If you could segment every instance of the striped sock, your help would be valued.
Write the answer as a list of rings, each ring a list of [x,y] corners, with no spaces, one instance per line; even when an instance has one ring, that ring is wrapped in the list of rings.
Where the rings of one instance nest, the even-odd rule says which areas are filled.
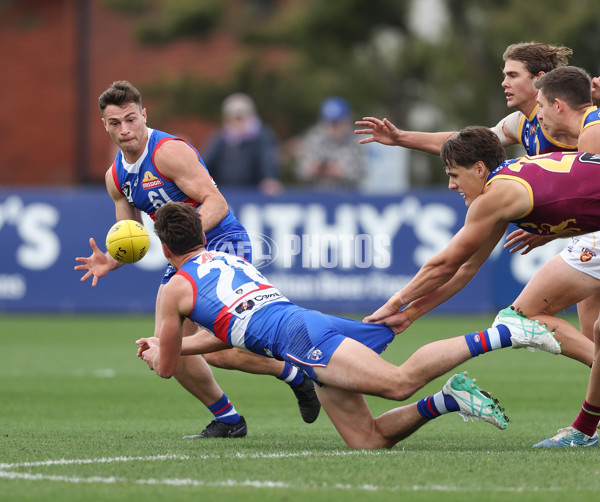
[[[443,393],[443,391],[439,391],[439,392],[431,396],[421,399],[417,404],[418,410],[422,417],[428,419],[432,419],[444,414],[451,412],[458,411],[459,407],[454,398]]]
[[[224,393],[221,398],[207,408],[213,413],[215,420],[230,424],[235,424],[239,422],[241,418],[227,396]]]
[[[600,407],[591,405],[584,400],[580,413],[572,425],[574,428],[591,437],[596,433],[596,430],[600,421]]]
[[[301,384],[304,380],[303,373],[299,372],[297,368],[286,361],[282,374],[277,378],[287,383],[292,387],[295,387]]]
[[[486,330],[465,335],[466,341],[472,356],[472,358],[490,351],[512,346],[510,330],[506,326],[502,325],[495,326]]]

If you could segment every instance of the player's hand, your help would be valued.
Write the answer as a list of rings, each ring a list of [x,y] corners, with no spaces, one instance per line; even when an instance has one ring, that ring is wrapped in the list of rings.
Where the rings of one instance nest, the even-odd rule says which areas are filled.
[[[594,77],[592,80],[592,89],[591,87],[592,94],[592,98],[593,102],[596,106],[600,106],[600,77]]]
[[[402,312],[396,312],[398,313],[389,316],[376,322],[376,323],[385,325],[386,326],[393,330],[393,332],[397,335],[401,333],[407,329],[413,322]]]
[[[137,356],[145,361],[148,366],[150,370],[154,370],[154,362],[160,350],[159,345],[159,339],[156,337],[149,337],[136,340],[136,344],[138,345],[138,349]]]
[[[142,352],[141,357],[146,363],[150,370],[154,371],[154,362],[160,350],[158,345],[152,345],[146,350]]]
[[[403,312],[399,312],[389,301],[372,314],[364,318],[363,322],[382,324],[393,330],[395,334],[399,334],[408,328],[412,322]]]
[[[535,248],[545,244],[556,238],[556,236],[548,235],[539,235],[530,233],[522,229],[518,229],[510,233],[506,238],[506,242],[504,245],[504,249],[509,249],[510,253],[515,253],[521,250],[520,254],[525,255]]]
[[[92,287],[95,287],[99,278],[104,276],[112,269],[116,268],[112,262],[119,263],[108,255],[100,250],[93,238],[90,238],[89,242],[92,249],[92,254],[88,257],[76,257],[76,261],[83,264],[74,267],[74,270],[84,270],[87,272],[81,277],[81,282],[85,282],[88,278],[93,277],[92,282]]]
[[[135,343],[138,345],[138,351],[137,356],[143,359],[143,353],[148,350],[153,346],[159,346],[159,341],[158,337],[146,337],[138,339]]]
[[[376,320],[371,320],[374,316],[369,316],[364,318],[363,322],[373,322],[378,324],[382,324],[388,327],[393,330],[396,335],[401,333],[407,329],[413,322],[402,312],[396,312],[396,313],[380,319]]]
[[[395,146],[400,144],[400,130],[393,125],[389,120],[385,118],[381,120],[374,117],[365,117],[361,120],[355,122],[355,126],[364,127],[364,129],[357,129],[353,132],[356,134],[367,134],[371,135],[370,137],[361,139],[358,143],[363,144],[374,142],[378,142],[385,145]]]

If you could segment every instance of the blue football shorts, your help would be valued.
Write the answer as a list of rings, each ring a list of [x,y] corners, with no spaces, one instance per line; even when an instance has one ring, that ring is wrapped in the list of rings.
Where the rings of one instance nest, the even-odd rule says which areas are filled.
[[[386,326],[380,324],[368,323],[326,314],[311,310],[303,310],[290,323],[290,335],[285,347],[281,347],[284,358],[299,369],[309,378],[318,383],[313,367],[325,367],[329,361],[333,353],[345,338],[351,338],[370,348],[378,354],[382,353],[395,337],[392,330]]]

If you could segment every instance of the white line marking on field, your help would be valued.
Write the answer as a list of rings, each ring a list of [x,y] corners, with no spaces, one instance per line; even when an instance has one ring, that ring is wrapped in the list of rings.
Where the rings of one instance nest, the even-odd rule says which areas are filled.
[[[0,469],[8,469],[24,467],[32,467],[56,465],[99,464],[120,462],[141,461],[150,461],[176,459],[183,460],[188,460],[189,456],[166,454],[168,455],[163,455],[140,457],[121,457],[86,459],[68,459],[48,460],[32,462],[13,463],[5,464],[7,463],[0,464]]]
[[[257,453],[245,454],[237,453],[226,455],[204,455],[191,457],[184,455],[169,454],[141,457],[106,457],[87,459],[64,459],[11,463],[0,463],[0,479],[35,481],[48,481],[74,483],[99,483],[103,484],[132,483],[143,485],[189,486],[200,487],[239,487],[295,489],[304,488],[366,491],[409,492],[445,491],[460,492],[465,490],[461,486],[415,485],[411,487],[391,486],[380,486],[368,484],[355,485],[336,483],[331,484],[326,483],[298,486],[282,481],[235,480],[231,479],[207,481],[187,478],[145,479],[130,480],[126,478],[110,476],[106,477],[97,476],[85,477],[10,471],[13,469],[55,466],[105,464],[123,462],[143,462],[177,460],[261,459],[293,458],[306,456],[321,457],[364,455],[374,456],[403,454],[403,450],[380,450],[376,451],[358,450],[349,451],[317,452],[306,451],[293,453],[288,452],[274,453]],[[540,491],[538,487],[485,487],[486,492],[519,492]],[[545,488],[541,491],[563,491],[558,488]]]
[[[87,477],[37,473],[33,472],[15,472],[14,469],[56,466],[104,464],[123,462],[144,462],[174,460],[190,460],[190,456],[182,455],[166,454],[153,456],[137,457],[124,456],[118,457],[106,457],[86,459],[63,459],[10,463],[0,463],[0,479],[35,481],[48,481],[72,483],[91,483],[112,484],[130,482],[142,485],[152,485],[222,487],[286,488],[295,488],[290,483],[281,481],[235,480],[231,479],[207,481],[187,478],[181,479],[145,479],[129,480],[125,478],[112,476],[105,477],[97,476]],[[221,455],[206,455],[194,456],[193,460],[250,459],[275,459],[305,457],[309,456],[318,457],[325,457],[359,455],[385,455],[402,453],[402,450],[392,451],[355,451],[311,452],[313,451],[270,453],[253,453],[247,454],[237,453]],[[370,485],[358,486],[335,484],[331,488],[346,490],[389,490],[389,488],[382,488]],[[320,487],[327,487],[326,483]]]

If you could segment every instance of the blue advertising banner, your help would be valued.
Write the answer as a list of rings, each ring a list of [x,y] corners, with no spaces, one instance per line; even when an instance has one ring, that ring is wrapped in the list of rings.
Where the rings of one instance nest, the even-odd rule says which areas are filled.
[[[336,192],[288,191],[278,197],[265,197],[254,191],[223,191],[231,207],[252,238],[254,264],[288,297],[303,306],[333,313],[369,313],[380,306],[415,274],[426,260],[443,249],[463,223],[466,210],[462,198],[442,188],[381,195]],[[114,222],[114,206],[104,189],[54,189],[52,190],[18,189],[0,192],[0,312],[150,312],[154,310],[156,292],[166,264],[149,218],[144,221],[152,235],[150,250],[140,263],[124,266],[99,279],[96,287],[91,287],[91,280],[81,283],[82,273],[74,270],[76,256],[90,256],[89,238],[93,237],[102,250],[107,231]],[[435,312],[478,313],[495,311],[509,304],[539,267],[565,245],[557,241],[525,256],[512,255],[499,246],[475,278],[463,291],[438,308]]]

